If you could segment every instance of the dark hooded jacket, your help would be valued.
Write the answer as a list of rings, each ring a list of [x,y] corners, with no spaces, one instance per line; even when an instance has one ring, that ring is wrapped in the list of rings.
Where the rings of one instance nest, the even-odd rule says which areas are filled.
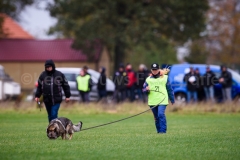
[[[107,80],[105,72],[107,70],[103,67],[102,66],[102,71],[98,80],[97,86],[98,90],[106,90],[106,86]]]
[[[213,73],[215,72],[209,71],[205,73],[203,77],[204,77],[204,85],[205,87],[209,87],[213,86],[218,83],[218,79],[217,79],[215,74]]]
[[[137,79],[136,86],[138,89],[142,89],[143,87],[143,83],[144,85],[145,81],[149,75],[148,71],[146,70],[142,71],[138,71],[137,74]]]
[[[43,100],[46,105],[54,105],[62,102],[62,88],[64,92],[67,99],[68,98],[71,96],[70,89],[68,82],[63,73],[60,72],[55,69],[55,65],[53,61],[51,60],[47,60],[45,63],[45,67],[46,69],[46,66],[52,66],[52,71],[50,72],[45,69],[41,74],[38,80],[38,85],[37,90],[35,96],[39,98],[42,94],[43,96]]]
[[[186,82],[187,86],[187,90],[190,91],[197,91],[197,85],[198,81],[197,83],[198,78],[196,74],[194,73],[188,72],[190,73],[185,74],[183,81]],[[189,80],[191,77],[195,77],[196,81],[194,82],[190,82]]]
[[[128,83],[128,77],[126,72],[125,71],[121,72],[120,71],[116,71],[113,77],[113,81],[115,85],[116,89],[116,90],[120,91],[124,91],[125,90]]]
[[[223,83],[222,81],[221,84],[223,88],[228,88],[232,86],[232,74],[228,71],[222,71],[222,72],[219,79],[221,78],[225,78],[224,79]]]

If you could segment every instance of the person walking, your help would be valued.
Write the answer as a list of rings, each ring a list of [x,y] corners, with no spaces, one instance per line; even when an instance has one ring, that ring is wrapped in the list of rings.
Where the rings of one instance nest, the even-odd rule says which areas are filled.
[[[77,89],[78,89],[80,97],[81,97],[82,102],[87,103],[89,102],[89,93],[91,89],[91,85],[92,81],[91,82],[91,77],[86,71],[85,72],[83,68],[80,72],[80,73],[76,78]]]
[[[126,96],[126,86],[128,83],[128,79],[126,71],[125,73],[124,65],[122,64],[120,64],[118,71],[116,71],[113,77],[114,85],[115,83],[115,88],[114,97],[117,103],[122,102],[125,100]]]
[[[70,93],[70,88],[68,82],[63,73],[60,72],[55,69],[55,65],[53,61],[54,60],[46,60],[45,65],[45,71],[43,71],[39,77],[38,82],[38,86],[35,95],[35,101],[39,103],[39,99],[43,94],[43,101],[46,107],[46,108],[48,115],[48,119],[49,123],[52,119],[58,118],[58,111],[60,107],[60,103],[62,102],[62,88],[66,97],[65,101],[68,102],[70,101],[71,91]]]
[[[211,70],[209,66],[206,67],[206,72],[203,76],[204,89],[205,93],[206,101],[214,102],[214,84],[218,83],[217,82],[217,80],[216,76]]]
[[[193,68],[191,66],[190,68],[190,72],[186,74],[185,75],[183,81],[186,82],[187,86],[187,102],[190,102],[193,96],[194,103],[195,102],[199,101],[198,100],[197,89],[197,77],[195,73]]]
[[[223,65],[221,67],[221,74],[219,79],[219,83],[222,85],[222,89],[223,99],[224,101],[231,102],[232,99],[231,95],[232,85],[232,76],[230,72],[228,70],[227,72],[227,67]]]
[[[107,80],[105,72],[106,71],[105,67],[101,67],[99,68],[100,76],[98,80],[97,87],[99,96],[99,100],[98,101],[102,100],[103,98],[103,101],[106,101],[107,92],[106,87]]]
[[[143,87],[143,91],[148,93],[148,104],[152,109],[153,114],[155,119],[155,126],[158,134],[163,134],[167,132],[167,123],[165,113],[166,108],[169,103],[169,99],[173,105],[175,103],[173,90],[172,88],[169,80],[168,79],[168,75],[166,75],[167,73],[162,70],[159,69],[159,66],[156,62],[151,65],[151,69],[152,75],[146,79],[146,80]]]

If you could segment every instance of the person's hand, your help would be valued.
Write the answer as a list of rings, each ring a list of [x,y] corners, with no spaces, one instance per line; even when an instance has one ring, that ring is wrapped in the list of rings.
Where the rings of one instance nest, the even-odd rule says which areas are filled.
[[[65,101],[67,104],[70,100],[70,98],[66,98]]]
[[[170,69],[168,68],[163,68],[165,69],[160,69],[161,76],[162,75],[167,75],[170,71]]]
[[[148,92],[150,90],[149,86],[147,86],[146,89]]]
[[[37,97],[35,97],[35,101],[38,102],[39,102],[39,98]]]
[[[220,78],[219,80],[220,84],[222,82],[224,82],[224,78]]]

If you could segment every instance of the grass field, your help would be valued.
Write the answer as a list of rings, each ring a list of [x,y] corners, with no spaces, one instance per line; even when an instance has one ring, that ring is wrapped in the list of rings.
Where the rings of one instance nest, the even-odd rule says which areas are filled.
[[[197,159],[201,160],[206,159],[216,160],[223,159],[240,159],[240,113],[208,113],[197,111],[191,112],[187,111],[177,112],[167,112],[168,133],[164,135],[160,135],[156,133],[153,119],[151,112],[117,123],[94,129],[75,133],[71,141],[58,139],[49,141],[46,135],[47,117],[45,110],[40,111],[34,107],[21,107],[17,109],[0,107],[0,160],[15,159],[55,159],[119,159],[123,160],[128,159],[152,159]],[[60,107],[59,116],[64,116],[70,118],[75,124],[81,119],[84,128],[112,121],[126,117],[147,109],[147,105],[138,107],[126,105],[118,109],[100,109],[93,106],[88,106]]]

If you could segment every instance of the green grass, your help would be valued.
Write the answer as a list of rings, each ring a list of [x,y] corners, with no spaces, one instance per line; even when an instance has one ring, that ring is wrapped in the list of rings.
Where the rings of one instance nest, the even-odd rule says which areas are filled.
[[[216,160],[223,159],[240,159],[240,113],[231,114],[223,113],[189,113],[167,112],[168,133],[164,135],[160,135],[156,133],[152,114],[150,112],[121,122],[98,128],[77,133],[75,133],[71,141],[58,139],[49,141],[46,135],[47,117],[45,110],[39,111],[34,108],[30,109],[23,108],[16,111],[11,109],[0,109],[0,160],[13,159],[55,159],[119,159],[123,160],[128,159],[152,159],[197,159],[201,160],[206,159]],[[83,123],[83,128],[89,127],[123,118],[135,114],[127,110],[119,113],[110,113],[92,107],[74,108],[64,108],[63,106],[59,112],[59,116],[64,116],[69,118],[76,124],[80,119]],[[147,109],[146,105],[142,110]]]

